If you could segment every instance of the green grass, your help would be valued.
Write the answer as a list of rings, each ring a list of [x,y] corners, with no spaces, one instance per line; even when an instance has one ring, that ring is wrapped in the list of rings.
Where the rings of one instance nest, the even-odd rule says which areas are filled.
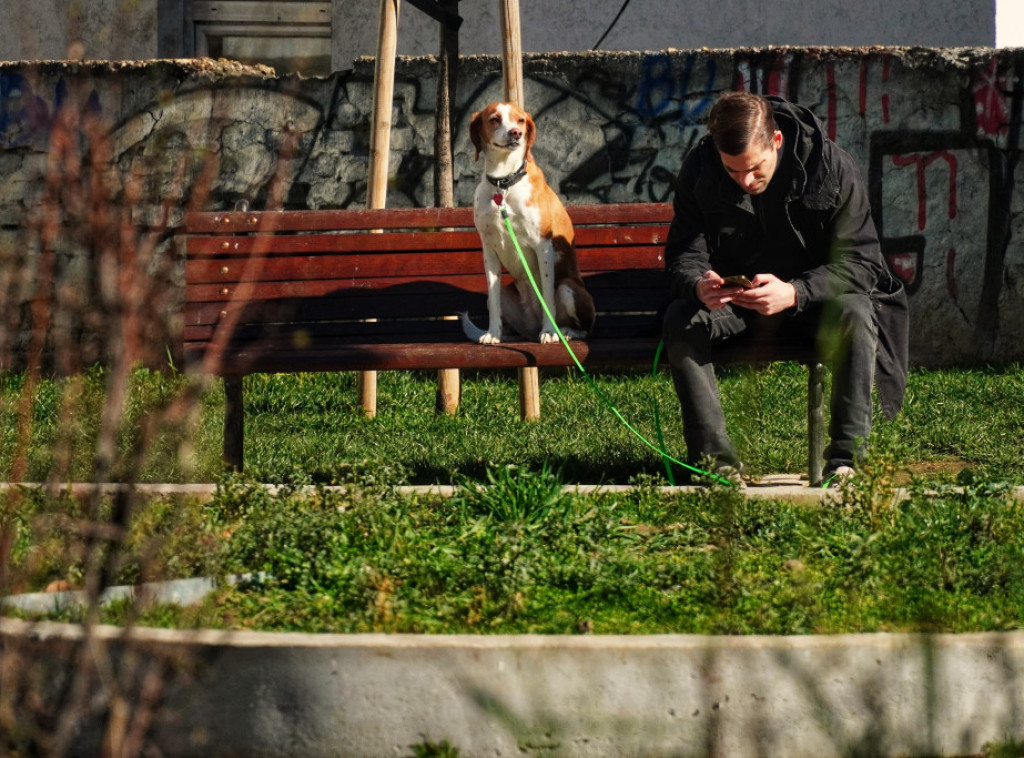
[[[497,372],[470,373],[464,376],[461,407],[453,417],[434,413],[435,379],[431,373],[392,372],[379,374],[379,407],[376,419],[366,419],[355,405],[355,374],[256,375],[245,379],[246,471],[259,481],[278,482],[298,477],[328,483],[353,461],[412,483],[449,483],[461,476],[483,478],[492,467],[512,464],[535,470],[546,464],[561,471],[567,481],[623,483],[638,475],[665,476],[660,456],[635,437],[613,414],[582,377],[572,371],[542,373],[542,418],[536,422],[520,422],[514,374]],[[131,375],[121,421],[110,433],[116,441],[116,460],[106,468],[98,466],[96,452],[109,373],[98,367],[79,377],[41,381],[24,413],[24,376],[9,374],[0,378],[0,471],[30,480],[92,480],[100,470],[113,479],[151,481],[217,481],[221,472],[222,392],[218,381],[193,404],[194,416],[182,411],[175,401],[194,387],[179,373],[138,370]],[[981,480],[1024,482],[1024,367],[1018,364],[995,368],[912,371],[904,412],[891,422],[877,414],[871,449],[904,470],[929,466],[968,469]],[[763,370],[723,370],[720,384],[730,433],[754,474],[806,471],[805,369],[795,364],[775,364]],[[595,381],[628,422],[651,442],[657,439],[656,413],[670,454],[685,461],[678,407],[668,376],[639,373],[598,374]]]
[[[971,631],[1012,629],[1024,626],[1024,506],[1005,485],[911,485],[909,498],[894,503],[891,466],[879,461],[842,492],[841,503],[823,508],[746,498],[726,486],[667,496],[646,478],[630,490],[591,495],[566,492],[554,471],[499,467],[491,472],[488,487],[465,478],[451,499],[401,493],[358,469],[350,471],[348,490],[288,487],[273,494],[242,479],[227,480],[211,503],[156,501],[139,507],[124,545],[113,549],[119,579],[135,581],[173,575],[263,572],[266,579],[259,584],[223,589],[202,606],[188,609],[117,606],[105,611],[107,621],[173,626],[324,632],[619,634],[688,633],[745,634],[796,634],[886,631]],[[48,540],[22,539],[15,548],[15,565],[35,571],[35,583],[71,575],[74,520],[51,520]],[[32,522],[67,514],[73,503],[35,496]]]
[[[887,630],[986,630],[1018,628],[1024,621],[1024,509],[1009,487],[1023,482],[1024,366],[912,372],[906,410],[894,421],[877,420],[871,458],[834,507],[811,507],[744,497],[729,487],[666,495],[662,461],[622,426],[580,377],[564,372],[548,374],[542,381],[543,419],[530,424],[519,421],[514,376],[490,373],[465,376],[461,411],[450,418],[434,415],[434,376],[407,373],[381,374],[379,416],[367,420],[354,405],[353,375],[258,376],[247,379],[247,473],[225,477],[219,463],[222,397],[218,386],[185,403],[196,388],[181,374],[134,371],[120,417],[103,406],[111,375],[99,367],[72,379],[41,381],[26,403],[26,378],[9,374],[0,379],[0,465],[31,480],[87,479],[97,471],[152,481],[217,480],[219,493],[209,504],[186,498],[78,497],[14,490],[0,497],[0,528],[10,546],[5,590],[35,591],[58,579],[79,587],[100,576],[105,584],[263,571],[265,583],[224,590],[203,606],[193,609],[112,607],[105,618],[163,625],[322,631],[797,634]],[[721,377],[726,410],[735,439],[755,472],[801,471],[804,466],[804,370],[782,363],[760,371],[727,371]],[[654,408],[659,408],[670,449],[681,437],[670,383],[665,375],[609,374],[595,377],[602,391],[641,432],[655,439]],[[424,482],[455,483],[451,499],[409,494],[395,485]],[[633,490],[583,496],[561,488],[575,482],[631,483]],[[908,484],[910,497],[895,504],[893,494],[898,484]],[[255,485],[262,481],[285,483],[279,493]]]

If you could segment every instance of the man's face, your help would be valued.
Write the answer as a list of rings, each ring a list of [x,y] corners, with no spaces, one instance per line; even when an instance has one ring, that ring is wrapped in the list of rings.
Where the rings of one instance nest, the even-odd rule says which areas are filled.
[[[755,146],[750,146],[740,155],[731,155],[720,153],[722,164],[728,174],[745,192],[755,195],[764,192],[777,168],[782,139],[781,131],[776,130],[769,145],[765,147],[759,143]]]

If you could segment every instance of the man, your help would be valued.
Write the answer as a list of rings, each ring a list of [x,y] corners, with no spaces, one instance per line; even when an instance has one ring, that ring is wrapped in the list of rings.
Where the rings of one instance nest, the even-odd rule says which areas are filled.
[[[793,341],[815,345],[833,372],[829,447],[826,452],[825,481],[851,474],[865,452],[872,421],[872,384],[877,381],[882,409],[890,419],[900,409],[906,384],[908,327],[905,291],[883,261],[863,181],[852,157],[829,139],[811,111],[778,98],[739,92],[722,95],[709,112],[708,134],[687,154],[677,179],[674,198],[675,214],[666,244],[666,263],[675,298],[664,314],[664,338],[683,417],[685,440],[691,464],[711,459],[716,473],[733,478],[744,470],[726,430],[713,368],[715,346],[727,341],[750,340],[761,346]],[[734,285],[723,278],[742,274],[749,281]]]

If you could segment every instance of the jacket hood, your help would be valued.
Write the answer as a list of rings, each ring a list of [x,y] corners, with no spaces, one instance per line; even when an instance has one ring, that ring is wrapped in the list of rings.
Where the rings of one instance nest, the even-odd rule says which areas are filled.
[[[803,196],[805,204],[812,208],[823,209],[832,202],[834,192],[838,191],[833,170],[827,159],[825,130],[818,118],[806,107],[790,103],[778,97],[768,95],[767,99],[772,107],[776,123],[783,136],[784,142],[783,149],[793,158],[791,195]]]

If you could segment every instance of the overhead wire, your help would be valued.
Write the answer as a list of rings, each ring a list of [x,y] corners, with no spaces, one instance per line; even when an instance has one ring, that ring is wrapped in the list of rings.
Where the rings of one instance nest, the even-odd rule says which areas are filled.
[[[591,49],[593,51],[597,50],[601,44],[616,25],[623,13],[625,11],[631,0],[624,0],[623,4],[609,26]]]

